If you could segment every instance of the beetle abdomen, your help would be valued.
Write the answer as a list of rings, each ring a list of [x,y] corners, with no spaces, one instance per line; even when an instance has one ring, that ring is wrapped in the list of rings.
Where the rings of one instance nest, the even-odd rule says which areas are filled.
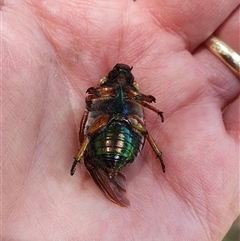
[[[96,162],[103,168],[114,170],[114,171],[119,170],[128,164],[132,162],[141,150],[144,138],[139,132],[133,131],[129,124],[125,121],[113,120],[103,131],[95,135],[92,139],[87,150],[90,158],[95,162]]]

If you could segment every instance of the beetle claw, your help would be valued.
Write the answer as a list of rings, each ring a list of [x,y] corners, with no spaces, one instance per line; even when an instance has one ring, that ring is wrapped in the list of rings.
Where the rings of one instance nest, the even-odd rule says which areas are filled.
[[[164,122],[163,112],[159,111],[158,114],[161,118],[161,121]]]
[[[157,157],[160,161],[163,172],[164,174],[165,172],[165,166],[162,158],[162,154],[161,153],[157,155]]]
[[[150,95],[148,95],[147,98],[148,98],[148,102],[151,103],[153,102],[156,103],[156,98],[154,96]]]
[[[76,165],[77,165],[79,161],[78,162],[75,158],[71,168],[70,173],[71,175],[75,175],[74,174],[76,170]]]
[[[86,93],[96,95],[94,96],[100,97],[101,96],[98,90],[94,87],[91,87],[87,89]]]

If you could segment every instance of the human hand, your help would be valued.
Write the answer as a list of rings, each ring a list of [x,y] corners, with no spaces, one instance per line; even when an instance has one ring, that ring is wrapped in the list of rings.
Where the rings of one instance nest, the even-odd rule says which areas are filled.
[[[3,240],[191,240],[221,240],[238,213],[239,189],[239,102],[240,82],[215,56],[200,44],[213,32],[230,46],[239,52],[239,42],[236,36],[239,31],[238,21],[239,13],[238,1],[171,1],[138,0],[134,2],[130,0],[120,1],[32,1],[28,2],[24,1],[12,4],[6,1],[2,6],[3,22],[3,84],[3,169],[2,174],[3,189],[3,227],[2,236]],[[133,164],[123,170],[127,178],[127,194],[132,206],[128,208],[122,208],[108,201],[102,194],[91,179],[83,165],[78,165],[75,176],[71,177],[69,173],[73,158],[79,146],[77,134],[82,113],[85,107],[84,99],[86,90],[97,83],[117,63],[124,63],[133,66],[132,72],[143,93],[155,96],[157,100],[156,107],[164,112],[165,122],[161,124],[159,117],[146,109],[146,120],[148,129],[162,151],[167,173],[162,173],[161,167],[148,143]]]

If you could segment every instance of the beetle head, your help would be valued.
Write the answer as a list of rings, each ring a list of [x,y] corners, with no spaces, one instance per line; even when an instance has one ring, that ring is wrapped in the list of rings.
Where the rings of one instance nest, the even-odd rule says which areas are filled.
[[[112,70],[108,73],[107,77],[103,78],[100,83],[101,86],[111,86],[113,87],[120,84],[122,86],[128,86],[131,88],[138,89],[138,84],[134,81],[134,77],[131,72],[131,71],[133,67],[129,67],[128,65],[124,64],[116,64]]]

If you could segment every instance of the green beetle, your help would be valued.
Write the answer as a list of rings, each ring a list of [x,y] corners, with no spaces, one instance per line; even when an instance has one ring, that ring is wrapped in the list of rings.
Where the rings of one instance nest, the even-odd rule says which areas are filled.
[[[80,126],[79,138],[80,142],[80,147],[72,165],[71,171],[71,175],[75,173],[76,166],[84,156],[84,163],[93,180],[108,199],[121,206],[128,206],[129,202],[124,193],[126,192],[125,183],[125,176],[119,171],[125,166],[131,164],[138,155],[142,148],[146,138],[153,150],[156,154],[161,164],[163,172],[165,172],[165,166],[162,158],[162,154],[155,142],[148,132],[145,125],[144,119],[143,106],[157,113],[161,117],[162,123],[164,120],[163,113],[149,104],[156,101],[153,96],[140,93],[138,84],[134,81],[134,77],[131,72],[132,68],[125,64],[116,64],[114,68],[109,72],[107,76],[101,79],[97,87],[90,87],[87,91],[88,95],[86,98],[86,108]]]

